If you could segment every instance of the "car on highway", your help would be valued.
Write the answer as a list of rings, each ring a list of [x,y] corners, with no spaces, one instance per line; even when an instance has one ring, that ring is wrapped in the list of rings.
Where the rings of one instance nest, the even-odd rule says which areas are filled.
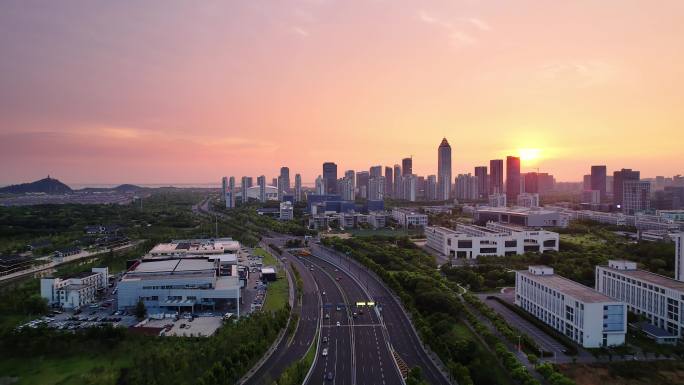
[[[328,372],[327,375],[324,376],[324,379],[328,381],[332,381],[334,378],[334,374],[332,372]]]
[[[338,320],[336,323],[337,328],[338,327],[340,326],[340,322]]]
[[[328,337],[326,336],[324,336],[322,341],[323,343],[327,343],[328,341]]]
[[[330,319],[330,316],[327,312],[325,315],[325,319]]]
[[[328,349],[326,348],[325,347],[322,351],[322,356],[324,356],[324,357],[328,355]]]
[[[322,295],[326,295],[326,292],[324,291],[323,290]]]

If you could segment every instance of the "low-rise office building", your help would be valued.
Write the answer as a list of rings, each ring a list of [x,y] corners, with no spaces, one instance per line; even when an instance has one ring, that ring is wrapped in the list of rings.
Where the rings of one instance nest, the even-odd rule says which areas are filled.
[[[106,288],[108,284],[109,272],[106,266],[101,268],[94,268],[89,272],[84,272],[68,279],[49,277],[41,279],[40,288],[40,295],[47,300],[49,306],[72,310],[76,310],[95,301],[98,291]]]
[[[483,206],[474,207],[473,214],[474,221],[479,224],[484,224],[489,221],[528,227],[567,227],[568,223],[560,215],[558,211],[535,208],[516,207],[512,208]]]
[[[221,261],[214,256],[212,260],[201,258],[157,259],[138,261],[125,273],[118,285],[117,297],[119,310],[135,307],[141,299],[147,308],[163,310],[193,312],[202,308],[221,309],[228,309],[236,311],[239,317],[239,304],[241,284],[238,275],[225,276],[219,275]]]
[[[280,202],[279,215],[279,219],[282,220],[292,220],[294,217],[293,205],[290,201]]]
[[[436,226],[430,226],[426,228],[425,233],[427,237],[426,245],[445,255],[457,258],[474,259],[482,255],[501,256],[522,254],[526,252],[559,251],[559,234],[554,232],[519,227],[488,222],[485,227],[473,225],[458,224],[455,230]]]
[[[632,312],[644,316],[650,324],[666,331],[672,336],[681,338],[684,334],[684,283],[676,280],[643,270],[637,269],[636,263],[623,260],[610,260],[607,266],[596,266],[596,289],[601,292],[617,300],[624,301],[627,305],[627,309]]]
[[[562,333],[585,348],[593,348],[620,345],[624,344],[627,325],[627,312],[625,304],[595,290],[563,277],[554,274],[553,268],[546,266],[530,266],[528,270],[516,271],[515,294],[515,304],[543,322]]]
[[[407,208],[395,207],[392,211],[392,218],[404,227],[426,227],[428,224],[428,216],[413,210],[411,208]]]
[[[156,245],[149,253],[150,256],[157,257],[181,257],[189,255],[195,255],[204,256],[220,254],[239,254],[240,250],[240,243],[230,238],[217,238],[215,239],[201,239],[179,240],[173,240],[168,243],[161,243]]]

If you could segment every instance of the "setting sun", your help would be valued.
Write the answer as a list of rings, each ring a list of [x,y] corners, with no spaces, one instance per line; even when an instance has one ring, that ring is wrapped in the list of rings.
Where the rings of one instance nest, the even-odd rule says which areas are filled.
[[[524,149],[520,149],[519,151],[519,155],[521,159],[521,161],[529,162],[538,160],[540,157],[540,150],[535,148],[526,148]]]

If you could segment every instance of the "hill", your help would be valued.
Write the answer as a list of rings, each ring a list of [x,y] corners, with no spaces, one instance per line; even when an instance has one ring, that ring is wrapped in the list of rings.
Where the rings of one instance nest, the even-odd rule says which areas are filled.
[[[0,193],[9,193],[14,194],[33,193],[60,194],[72,193],[73,191],[70,187],[56,179],[52,178],[48,177],[34,182],[12,185],[6,187],[0,188]]]

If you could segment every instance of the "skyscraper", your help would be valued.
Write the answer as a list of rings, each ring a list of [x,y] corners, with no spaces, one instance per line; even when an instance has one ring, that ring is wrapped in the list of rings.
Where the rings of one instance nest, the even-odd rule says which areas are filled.
[[[517,201],[517,197],[520,192],[520,158],[511,156],[507,156],[506,161],[506,193],[508,202],[513,204]]]
[[[503,188],[504,184],[504,174],[503,159],[497,159],[495,160],[490,160],[489,194],[496,194],[504,192]]]
[[[230,196],[229,198],[230,202],[226,201],[226,207],[233,208],[235,207],[235,201],[236,197],[235,192],[236,194],[235,187],[235,178],[236,177],[232,176],[229,178],[228,187],[230,192]]]
[[[324,195],[326,192],[326,185],[325,181],[321,175],[320,175],[316,178],[315,183],[315,193],[318,195]]]
[[[251,178],[249,177],[243,176],[241,179],[241,197],[242,205],[244,205],[248,202],[247,193],[248,188],[251,187]]]
[[[386,166],[385,169],[385,184],[386,194],[389,198],[393,196],[394,184],[393,173],[393,169],[390,167]]]
[[[323,165],[323,179],[325,184],[326,194],[333,194],[337,193],[337,165],[333,162],[324,162]]]
[[[356,174],[354,170],[348,170],[346,171],[345,172],[345,178],[351,180],[353,194],[351,199],[349,200],[353,200],[355,199],[357,186],[356,179]]]
[[[488,183],[489,180],[487,172],[487,166],[479,166],[475,167],[474,174],[477,179],[478,197],[480,199],[487,199],[488,195],[489,188]]]
[[[259,201],[263,203],[266,202],[266,178],[263,174],[257,178],[257,183],[259,187]]]
[[[450,199],[451,195],[452,166],[451,153],[451,147],[446,138],[443,138],[438,148],[438,172],[437,176],[438,180],[438,200],[446,200]]]
[[[631,180],[623,182],[623,213],[630,215],[644,212],[650,210],[650,196],[651,186],[649,181]]]
[[[529,172],[524,174],[524,192],[529,193],[539,193],[539,185],[538,174],[535,172]]]
[[[369,183],[369,172],[365,171],[361,171],[356,174],[356,184],[358,191],[358,196],[364,199],[368,199]]]
[[[595,190],[600,191],[600,198],[602,202],[606,200],[606,183],[607,169],[605,165],[596,165],[591,167],[591,190]]]
[[[402,159],[402,176],[407,176],[412,174],[412,157],[410,157]]]
[[[345,176],[345,177],[338,180],[338,191],[342,199],[342,200],[349,201],[354,200],[353,180]]]
[[[478,189],[478,178],[469,174],[459,174],[456,179],[456,198],[460,200],[473,200],[478,199],[479,194]]]
[[[287,167],[281,167],[280,172],[279,189],[280,190],[281,188],[283,192],[287,194],[291,192],[290,189],[290,175],[289,168]],[[282,188],[280,185],[282,182]]]
[[[382,166],[378,165],[379,166],[374,166],[370,167],[369,174],[369,176],[370,178],[382,176]]]
[[[385,181],[386,181],[384,176],[378,176],[369,178],[368,200],[383,200],[385,196]]]
[[[302,200],[302,185],[301,176],[298,172],[295,176],[295,184],[294,188],[295,188],[294,196],[295,202],[301,202]]]
[[[417,197],[417,179],[416,175],[410,174],[412,175],[406,175],[401,178],[402,182],[402,187],[403,199],[411,201],[416,201]]]
[[[426,183],[426,200],[431,201],[437,200],[437,179],[436,175],[432,174],[434,175],[428,175]]]
[[[394,178],[393,183],[394,181],[394,186],[393,190],[394,196],[395,198],[400,199],[403,197],[402,192],[402,180],[401,182],[402,177],[401,166],[395,163],[394,168],[394,173],[393,171]]]
[[[613,174],[613,204],[617,207],[622,207],[624,190],[624,181],[640,180],[640,172],[635,170],[622,168],[620,171],[615,171]]]
[[[222,176],[222,199],[224,199],[225,201],[226,194],[228,190],[228,179],[225,175],[223,178]]]

